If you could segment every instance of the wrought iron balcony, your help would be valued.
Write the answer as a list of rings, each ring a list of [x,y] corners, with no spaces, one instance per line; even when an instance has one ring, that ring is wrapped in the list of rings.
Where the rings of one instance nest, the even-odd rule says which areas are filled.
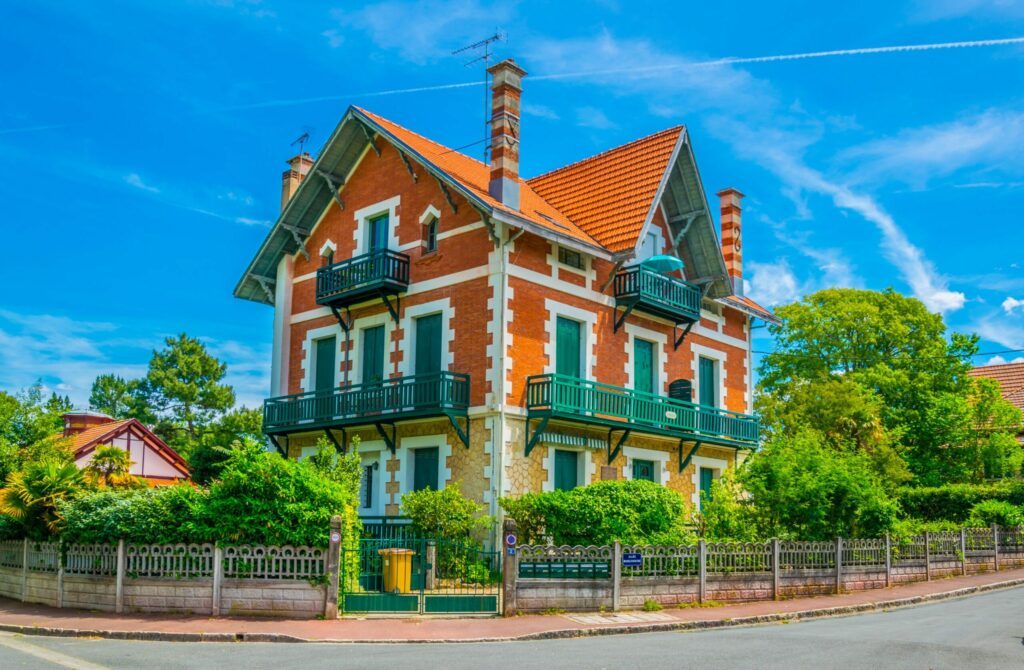
[[[436,373],[406,376],[374,383],[352,385],[328,391],[302,393],[270,398],[264,401],[263,414],[263,430],[270,436],[324,430],[334,439],[329,430],[364,425],[376,425],[393,450],[394,432],[389,436],[380,428],[406,419],[447,416],[468,446],[468,414],[470,386],[470,377],[466,374],[443,371]],[[465,430],[456,421],[461,418],[466,422]]]
[[[555,374],[530,376],[527,380],[527,400],[528,420],[540,419],[531,445],[528,431],[527,442],[528,452],[534,445],[550,419],[554,418],[599,425],[616,430],[662,435],[689,441],[711,443],[739,447],[756,447],[759,435],[759,422],[756,417],[720,408],[702,405],[601,383]]]
[[[317,273],[316,300],[318,304],[336,307],[346,307],[355,303],[375,298],[382,298],[386,300],[389,295],[395,295],[408,289],[410,260],[408,255],[385,249],[354,257],[319,269]]]
[[[699,321],[702,295],[699,287],[677,278],[662,274],[639,265],[623,269],[617,274],[614,281],[614,293],[617,307],[625,307],[625,311],[615,320],[616,332],[630,312],[635,309],[671,320],[676,324],[691,324]]]

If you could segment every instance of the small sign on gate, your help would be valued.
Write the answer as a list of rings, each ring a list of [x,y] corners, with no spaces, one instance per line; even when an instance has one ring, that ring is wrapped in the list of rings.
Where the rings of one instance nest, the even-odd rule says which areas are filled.
[[[330,536],[331,543],[332,542],[340,542],[341,538],[341,537],[340,533],[336,532],[332,532]]]
[[[505,539],[507,545],[511,546],[515,546],[517,543],[517,537],[515,534],[509,533]]]
[[[622,563],[623,567],[632,568],[638,568],[642,566],[642,556],[640,552],[625,552],[622,556]]]

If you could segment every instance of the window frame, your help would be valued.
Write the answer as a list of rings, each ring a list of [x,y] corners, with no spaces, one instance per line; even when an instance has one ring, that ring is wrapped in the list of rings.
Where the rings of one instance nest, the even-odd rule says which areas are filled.
[[[424,225],[423,237],[424,255],[432,254],[438,251],[439,218],[435,216],[431,216]]]

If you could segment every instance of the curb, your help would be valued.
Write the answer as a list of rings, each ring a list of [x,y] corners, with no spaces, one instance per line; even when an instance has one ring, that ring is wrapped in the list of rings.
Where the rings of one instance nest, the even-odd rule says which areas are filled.
[[[571,628],[508,636],[448,639],[417,639],[413,640],[393,639],[357,640],[347,639],[310,639],[284,634],[262,633],[192,633],[178,632],[93,630],[17,625],[0,623],[0,631],[24,635],[142,641],[185,642],[253,642],[329,644],[453,644],[547,640],[659,632],[682,632],[794,622],[906,608],[933,602],[962,598],[991,591],[1002,590],[1024,585],[1024,577],[1011,580],[961,588],[956,590],[869,603],[722,619],[668,622],[595,628]]]

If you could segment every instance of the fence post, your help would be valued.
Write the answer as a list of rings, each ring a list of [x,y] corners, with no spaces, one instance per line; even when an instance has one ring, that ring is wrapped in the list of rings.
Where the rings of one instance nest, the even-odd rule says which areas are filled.
[[[699,569],[699,580],[698,603],[704,603],[706,598],[707,554],[706,541],[701,537],[698,547]]]
[[[211,616],[219,616],[221,605],[221,599],[223,576],[223,550],[219,545],[215,545],[213,556],[212,594],[211,599]]]
[[[427,569],[424,578],[426,591],[433,590],[436,576],[436,554],[437,550],[436,541],[430,539],[427,543],[426,552]]]
[[[123,539],[119,539],[117,546],[115,583],[115,613],[122,614],[124,607],[124,583],[126,568],[126,562],[125,543]]]
[[[778,538],[773,538],[771,542],[772,548],[772,562],[773,584],[772,590],[773,600],[779,600],[780,582],[780,543]]]
[[[885,532],[885,585],[887,589],[891,584],[891,539],[889,532]]]
[[[63,608],[64,586],[63,588],[64,578],[64,552],[63,539],[57,542],[57,551],[56,604],[58,608]]]
[[[993,539],[993,549],[994,569],[995,573],[999,571],[999,528],[997,524],[993,523],[992,525]]]
[[[341,561],[342,517],[338,515],[333,515],[330,522],[330,528],[329,545],[326,564],[327,580],[324,609],[324,618],[328,620],[338,619],[338,605],[340,582],[339,573]]]
[[[27,596],[28,559],[29,549],[29,542],[26,537],[23,541],[22,563],[21,590],[22,594],[21,599],[25,603]]]
[[[930,536],[929,530],[924,532],[925,556],[925,571],[926,581],[931,581],[931,567]]]
[[[839,595],[842,591],[842,559],[843,539],[837,536],[836,541],[835,572],[835,593]]]
[[[518,565],[518,546],[507,542],[507,537],[516,535],[517,525],[513,519],[506,518],[503,523],[503,533],[499,543],[500,551],[502,551],[502,575],[503,579],[502,590],[502,603],[503,607],[502,612],[503,616],[508,617],[515,616],[517,607],[516,597],[517,593]]]
[[[612,610],[617,612],[620,608],[621,596],[621,577],[622,555],[622,549],[621,542],[617,540],[613,544],[612,569]]]
[[[962,526],[960,530],[960,542],[961,564],[961,572],[963,576],[967,576],[966,547],[966,528]]]

